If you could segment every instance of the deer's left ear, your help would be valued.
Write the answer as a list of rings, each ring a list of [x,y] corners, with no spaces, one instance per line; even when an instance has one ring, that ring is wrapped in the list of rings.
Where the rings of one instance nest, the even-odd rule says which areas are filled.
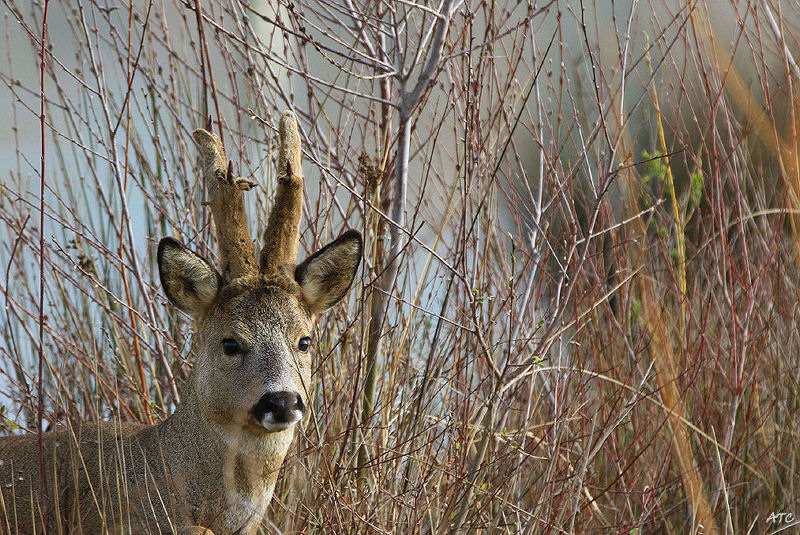
[[[361,260],[363,247],[361,233],[351,230],[346,232],[334,241],[324,247],[295,268],[295,279],[302,289],[303,298],[315,314],[331,308],[344,298],[351,286]]]
[[[171,302],[181,310],[195,317],[206,311],[216,298],[220,285],[220,277],[216,270],[201,257],[190,251],[177,241],[172,238],[164,238],[159,242],[157,257],[161,281],[164,291]]]

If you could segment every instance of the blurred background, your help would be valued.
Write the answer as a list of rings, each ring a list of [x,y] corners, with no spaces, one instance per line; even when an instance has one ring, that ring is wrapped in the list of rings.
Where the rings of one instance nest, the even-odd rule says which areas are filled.
[[[800,435],[798,338],[800,233],[797,99],[800,4],[783,0],[481,2],[448,0],[427,3],[342,0],[313,2],[50,0],[42,79],[43,0],[3,0],[0,56],[0,284],[3,314],[0,360],[0,428],[5,433],[36,431],[38,396],[44,396],[44,428],[59,429],[69,420],[158,421],[173,411],[193,362],[191,321],[168,304],[158,281],[154,246],[168,234],[214,260],[214,235],[191,131],[210,124],[221,136],[236,171],[260,184],[246,196],[253,236],[262,231],[275,181],[276,125],[282,109],[295,110],[302,130],[306,194],[300,256],[314,251],[349,226],[366,235],[364,267],[349,303],[324,316],[316,328],[315,402],[284,467],[263,533],[761,533],[792,528],[779,513],[800,517]],[[44,367],[42,393],[36,387],[40,345]],[[44,97],[44,147],[39,109]]]

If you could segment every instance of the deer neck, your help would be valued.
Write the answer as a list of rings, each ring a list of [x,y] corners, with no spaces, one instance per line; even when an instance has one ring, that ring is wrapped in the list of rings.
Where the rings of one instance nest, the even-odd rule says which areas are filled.
[[[261,433],[233,423],[225,424],[210,419],[203,411],[190,377],[189,387],[176,411],[160,425],[161,442],[170,446],[167,450],[182,458],[175,461],[196,466],[215,467],[219,470],[237,469],[244,465],[248,474],[268,480],[273,480],[284,459],[293,439],[294,429],[273,433]]]
[[[277,433],[257,433],[231,425],[221,425],[204,415],[195,390],[190,387],[184,394],[183,400],[171,416],[153,428],[157,435],[158,454],[164,456],[169,481],[168,486],[172,488],[178,501],[194,522],[205,522],[220,532],[248,532],[257,525],[271,500],[279,470],[292,440],[293,428]]]

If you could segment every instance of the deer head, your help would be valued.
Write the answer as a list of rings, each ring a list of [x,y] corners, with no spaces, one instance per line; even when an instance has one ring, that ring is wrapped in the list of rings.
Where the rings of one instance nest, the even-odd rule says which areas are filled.
[[[209,186],[209,198],[217,235],[219,270],[172,238],[164,238],[158,246],[158,262],[162,285],[171,303],[196,319],[197,337],[195,344],[196,361],[190,382],[191,395],[195,398],[194,409],[210,423],[260,436],[283,432],[291,434],[291,428],[302,418],[307,406],[311,371],[312,325],[317,314],[337,304],[349,290],[362,256],[362,241],[359,232],[348,231],[297,266],[297,259],[303,190],[300,140],[295,117],[291,112],[284,112],[279,125],[278,187],[257,261],[248,229],[242,194],[254,185],[246,179],[234,177],[218,137],[202,129],[193,133],[200,147],[204,170]]]

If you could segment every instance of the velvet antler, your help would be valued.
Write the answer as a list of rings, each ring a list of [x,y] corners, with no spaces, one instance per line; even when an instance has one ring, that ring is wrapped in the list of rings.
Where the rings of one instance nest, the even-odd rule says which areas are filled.
[[[279,125],[280,148],[278,157],[277,190],[275,200],[268,219],[267,227],[264,233],[263,244],[259,261],[261,271],[267,273],[276,271],[279,266],[286,264],[296,265],[299,240],[299,224],[302,216],[303,184],[300,137],[295,116],[290,110],[282,114]]]
[[[231,162],[227,161],[224,149],[219,138],[207,130],[198,129],[192,135],[200,147],[203,171],[208,185],[209,201],[216,229],[219,257],[219,268],[224,280],[229,280],[256,273],[254,249],[248,229],[242,192],[251,189],[256,185],[246,178],[234,177]]]

